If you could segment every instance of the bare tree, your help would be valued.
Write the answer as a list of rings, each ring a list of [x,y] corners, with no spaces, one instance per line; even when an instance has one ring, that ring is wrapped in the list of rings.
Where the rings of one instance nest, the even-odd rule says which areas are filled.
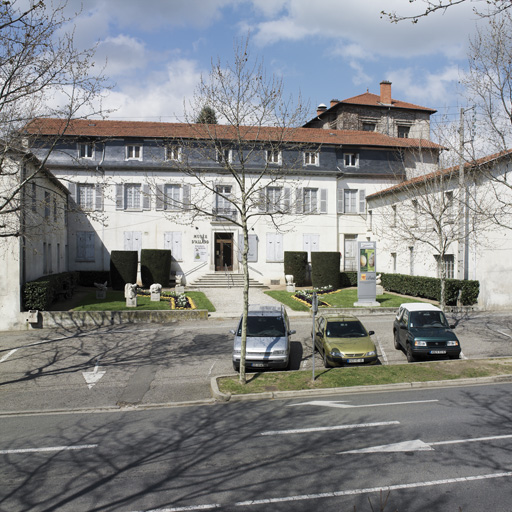
[[[170,139],[170,152],[182,151],[174,160],[174,166],[193,182],[182,207],[189,213],[188,222],[192,223],[197,218],[212,217],[230,226],[238,226],[243,236],[243,245],[240,249],[244,277],[242,345],[240,367],[240,382],[245,383],[246,334],[249,297],[249,234],[252,223],[263,216],[278,230],[290,229],[297,216],[289,215],[299,179],[296,173],[302,166],[302,150],[307,145],[298,140],[296,127],[303,124],[308,110],[300,104],[294,106],[291,100],[284,100],[282,82],[274,76],[267,78],[261,61],[250,59],[248,38],[235,44],[234,63],[224,65],[220,62],[213,63],[209,76],[202,79],[193,99],[187,107],[186,122],[187,137]],[[220,124],[195,123],[204,105],[208,105],[216,114]],[[157,201],[176,200],[163,195],[163,191],[157,189]],[[310,148],[312,152],[318,151],[318,146]],[[197,162],[203,162],[199,168]]]
[[[10,165],[13,154],[27,153],[27,147],[37,147],[38,133],[31,129],[31,139],[28,143],[24,127],[33,119],[44,117],[56,117],[62,119],[60,135],[65,133],[72,118],[86,115],[101,114],[101,95],[106,87],[102,73],[92,74],[94,49],[80,50],[74,47],[73,33],[65,31],[70,19],[64,15],[65,2],[54,6],[43,1],[26,3],[15,1],[0,3],[0,137],[2,143],[0,149],[0,180],[10,183],[0,193],[0,227],[3,236],[22,236],[23,223],[9,221],[18,217],[22,207],[21,190],[43,169],[47,159],[60,137],[55,135],[46,150],[46,156],[25,175],[17,171]],[[16,183],[12,181],[12,172],[18,172]],[[1,221],[4,213],[9,222]]]
[[[403,254],[413,250],[416,258],[427,257],[427,261],[433,252],[436,260],[437,272],[441,282],[440,303],[443,309],[446,303],[446,289],[447,267],[455,265],[455,257],[447,258],[458,251],[460,246],[468,244],[470,238],[481,244],[485,244],[483,231],[490,223],[487,206],[492,204],[492,198],[475,186],[473,173],[466,172],[461,178],[459,165],[410,179],[374,195],[370,200],[369,206],[372,210],[373,231],[389,243],[393,252]],[[464,206],[478,202],[480,207],[469,210]]]
[[[385,10],[381,11],[381,16],[388,17],[391,22],[396,23],[407,20],[417,24],[420,19],[428,16],[438,11],[444,12],[448,9],[453,7],[470,1],[480,5],[485,8],[485,11],[480,9],[478,6],[472,9],[479,17],[492,17],[505,11],[512,6],[510,0],[423,0],[420,1],[425,5],[424,10],[412,15],[401,15],[395,11],[389,12]],[[409,0],[411,4],[418,0]]]

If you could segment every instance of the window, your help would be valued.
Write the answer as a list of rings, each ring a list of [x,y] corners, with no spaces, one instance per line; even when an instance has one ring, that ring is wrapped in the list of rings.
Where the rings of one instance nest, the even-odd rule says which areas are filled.
[[[173,260],[182,261],[182,232],[164,232],[164,249],[171,250],[171,253]]]
[[[395,273],[397,272],[397,253],[391,253],[392,267],[392,272]]]
[[[407,138],[409,137],[410,127],[408,126],[400,126],[400,124],[397,128],[398,136],[400,138]]]
[[[344,166],[347,167],[358,167],[359,165],[359,155],[355,153],[344,153]]]
[[[284,260],[283,239],[283,235],[279,233],[267,233],[266,238],[266,258],[267,262],[283,262]]]
[[[33,212],[36,212],[37,210],[37,187],[35,182],[32,182],[31,185],[31,208]]]
[[[44,218],[47,219],[50,217],[50,192],[45,191],[44,198]]]
[[[445,217],[447,222],[449,223],[453,223],[454,221],[453,194],[453,192],[450,191],[445,193]]]
[[[230,218],[234,218],[236,215],[236,211],[233,206],[232,201],[231,193],[232,189],[231,185],[216,185],[215,203],[214,210],[214,215],[217,215]]]
[[[216,159],[218,163],[231,163],[232,161],[232,150],[228,149],[217,149],[216,154]]]
[[[360,214],[364,215],[366,212],[366,194],[365,189],[338,189],[338,213],[351,214]]]
[[[283,190],[281,187],[267,187],[266,192],[267,196],[266,205],[266,211],[270,213],[274,213],[281,210],[281,205]]]
[[[443,261],[445,273],[445,277],[449,279],[454,279],[454,260],[455,262],[454,255],[447,254],[443,257]],[[440,255],[435,255],[437,266],[437,277],[441,279],[441,269],[439,263],[440,259]]]
[[[303,213],[317,213],[318,209],[317,207],[318,201],[318,189],[308,188],[303,189]]]
[[[125,208],[128,209],[141,210],[141,189],[140,185],[125,185]]]
[[[282,161],[282,158],[281,151],[277,150],[267,150],[266,153],[266,159],[267,163],[281,165]]]
[[[164,186],[164,209],[169,210],[177,210],[181,208],[182,202],[181,192],[182,186],[173,184],[169,184]]]
[[[137,251],[139,260],[140,260],[141,251],[142,247],[142,232],[136,231],[123,231],[124,243],[124,250],[129,251]]]
[[[142,146],[140,145],[127,145],[126,148],[126,159],[129,160],[142,160]]]
[[[141,210],[151,210],[151,196],[149,188],[149,185],[133,184],[116,184],[116,210],[130,210],[134,211]]]
[[[416,227],[417,225],[418,227],[418,218],[419,210],[418,201],[416,200],[412,200],[412,212],[413,216],[412,220],[413,224],[412,225]]]
[[[308,262],[311,262],[311,252],[319,251],[319,234],[303,234],[303,248],[304,252],[307,252],[308,256]]]
[[[79,184],[77,187],[77,203],[82,209],[87,210],[92,210],[94,207],[94,184]]]
[[[84,159],[93,159],[94,155],[94,144],[90,143],[79,143],[78,146],[78,154],[79,158]]]
[[[317,166],[319,165],[319,153],[317,152],[304,152],[304,165],[308,165]]]
[[[376,128],[376,124],[374,123],[367,122],[363,122],[362,125],[363,132],[364,131],[374,132]]]
[[[95,235],[94,231],[77,231],[76,238],[77,241],[76,258],[79,261],[95,261]]]
[[[177,161],[177,162],[181,161],[182,148],[180,146],[176,145],[171,145],[166,147],[166,159],[170,161]]]

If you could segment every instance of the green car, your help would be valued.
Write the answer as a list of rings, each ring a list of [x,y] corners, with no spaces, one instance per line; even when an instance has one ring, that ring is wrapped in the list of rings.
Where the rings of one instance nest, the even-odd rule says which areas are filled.
[[[372,331],[367,331],[363,325],[356,317],[346,314],[331,315],[327,314],[321,314],[315,318],[315,329],[313,335],[315,348],[322,354],[325,367],[340,366],[359,364],[376,364],[378,361],[377,350],[370,336],[375,333]]]

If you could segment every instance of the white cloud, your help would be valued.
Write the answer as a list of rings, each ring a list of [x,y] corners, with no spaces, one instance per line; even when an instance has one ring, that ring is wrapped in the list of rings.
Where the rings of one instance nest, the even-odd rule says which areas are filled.
[[[144,43],[126,35],[118,35],[118,36],[105,38],[99,45],[96,54],[96,61],[100,63],[107,62],[105,73],[110,76],[126,75],[132,73],[136,70],[144,67],[147,59],[145,47]]]

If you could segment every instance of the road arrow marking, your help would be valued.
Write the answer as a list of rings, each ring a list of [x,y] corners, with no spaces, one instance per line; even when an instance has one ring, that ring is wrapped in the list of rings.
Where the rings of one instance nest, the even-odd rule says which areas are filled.
[[[433,400],[411,401],[400,402],[384,403],[373,404],[355,405],[351,405],[346,403],[342,401],[315,401],[305,402],[297,404],[291,404],[288,406],[293,406],[310,405],[327,407],[336,408],[355,408],[374,407],[389,406],[393,405],[416,404],[426,403],[433,402],[439,402],[435,399]]]
[[[89,372],[82,372],[84,378],[87,384],[89,389],[90,389],[105,375],[106,371],[98,371],[99,365],[99,361],[98,359],[95,366],[93,371]]]
[[[263,436],[272,435],[288,434],[305,433],[316,432],[329,431],[362,428],[381,426],[385,426],[401,424],[399,421],[387,421],[385,422],[381,422],[367,423],[357,424],[341,425],[326,427],[318,427],[312,428],[298,429],[275,431],[266,431],[259,434]]]
[[[430,451],[434,450],[433,446],[474,442],[480,442],[512,438],[512,435],[504,435],[502,436],[492,436],[477,438],[453,440],[428,443],[426,443],[420,440],[414,440],[384,445],[375,446],[357,450],[338,452],[338,454],[367,453],[379,453],[425,451]]]

